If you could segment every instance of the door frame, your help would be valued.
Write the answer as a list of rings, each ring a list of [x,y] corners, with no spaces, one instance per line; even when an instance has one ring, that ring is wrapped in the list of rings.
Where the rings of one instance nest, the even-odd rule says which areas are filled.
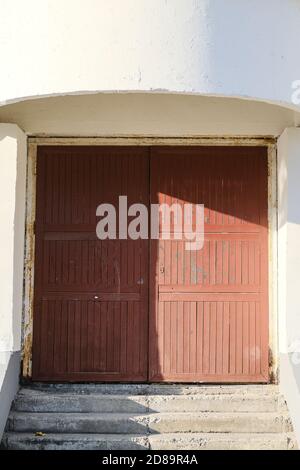
[[[278,286],[277,263],[278,214],[277,181],[277,146],[276,139],[269,137],[185,137],[148,137],[144,136],[134,137],[53,137],[28,137],[27,162],[26,212],[25,240],[24,281],[22,324],[22,378],[30,380],[32,375],[32,349],[34,277],[35,229],[36,170],[37,148],[44,145],[61,146],[65,145],[108,146],[195,146],[262,146],[267,148],[268,158],[268,250],[269,298],[269,375],[271,383],[277,383],[279,371],[278,356],[278,324],[277,302]]]

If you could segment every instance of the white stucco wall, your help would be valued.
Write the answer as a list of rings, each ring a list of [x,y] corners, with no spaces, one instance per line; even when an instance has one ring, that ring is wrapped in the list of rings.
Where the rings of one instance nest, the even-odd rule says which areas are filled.
[[[0,121],[19,124],[30,134],[75,135],[143,134],[152,135],[279,135],[285,127],[300,125],[300,105],[293,102],[293,96],[300,98],[291,85],[300,78],[299,42],[300,20],[300,0],[151,0],[30,0],[0,0],[0,52],[1,62],[0,87]],[[1,227],[0,234],[0,299],[0,394],[5,390],[5,415],[17,384],[18,360],[11,360],[20,349],[24,233],[26,137],[16,126],[0,124],[0,188],[5,195],[0,204]],[[300,305],[298,296],[300,272],[300,213],[299,209],[300,193],[300,129],[288,129],[279,140],[278,178],[279,192],[279,322],[281,387],[287,398],[300,442],[300,366],[293,362],[295,345],[300,337]],[[229,100],[230,97],[242,98],[249,101]],[[62,97],[69,94],[82,95],[77,97]],[[0,414],[0,432],[4,417]],[[37,98],[56,96],[50,100]],[[210,95],[207,98],[190,95]]]
[[[24,98],[65,93],[86,93],[98,91],[156,91],[241,97],[279,103],[296,108],[292,101],[292,82],[300,79],[299,42],[300,20],[300,0],[294,0],[140,0],[85,0],[84,5],[82,0],[0,0],[0,54],[3,67],[0,76],[0,103],[20,100]]]
[[[0,218],[1,222],[0,241],[1,258],[0,269],[0,351],[15,351],[20,350],[21,338],[21,327],[23,272],[24,244],[25,212],[26,159],[26,135],[15,125],[8,125],[0,124],[0,185],[1,191]]]
[[[299,291],[300,269],[300,148],[300,128],[290,128],[285,130],[278,142],[278,297],[279,331],[280,371],[280,385],[288,403],[297,437],[300,443],[300,300]]]
[[[11,402],[16,392],[18,385],[21,339],[22,294],[23,290],[23,270],[24,248],[25,213],[26,163],[26,136],[16,125],[8,124],[0,124],[0,183],[1,193],[0,216],[1,223],[0,238],[0,322],[0,439],[6,421]]]

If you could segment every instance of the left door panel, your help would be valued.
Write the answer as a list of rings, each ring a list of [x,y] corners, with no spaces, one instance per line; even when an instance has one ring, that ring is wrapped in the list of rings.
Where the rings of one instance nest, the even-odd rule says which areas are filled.
[[[148,355],[148,240],[139,240],[118,239],[118,213],[119,195],[128,196],[128,205],[139,202],[148,206],[149,196],[149,160],[148,149],[144,147],[129,147],[43,146],[38,148],[37,165],[35,273],[33,337],[33,380],[50,381],[147,381]],[[113,204],[116,209],[117,233],[116,239],[99,240],[96,235],[96,226],[99,219],[96,215],[97,206],[103,203]]]

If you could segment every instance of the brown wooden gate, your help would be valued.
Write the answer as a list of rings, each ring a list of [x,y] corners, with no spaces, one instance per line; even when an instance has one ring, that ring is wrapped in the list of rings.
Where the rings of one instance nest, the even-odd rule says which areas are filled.
[[[150,380],[156,381],[253,382],[268,382],[268,306],[267,215],[267,154],[264,148],[231,147],[169,148],[153,149],[151,157],[151,202],[165,203],[184,202],[205,204],[205,236],[203,249],[198,251],[185,251],[183,241],[169,240],[152,241],[152,261],[150,328],[150,344]]]
[[[96,207],[102,203],[110,203],[118,207],[118,195],[128,195],[128,205],[139,201],[148,206],[149,196],[148,178],[149,166],[148,150],[141,147],[39,147],[37,165],[36,246],[33,363],[33,380],[103,381],[147,381],[148,341],[148,240],[98,240],[96,236]]]
[[[43,147],[38,148],[37,176],[36,242],[33,345],[33,379],[51,381],[148,381],[213,382],[268,382],[268,294],[267,151],[262,147]],[[128,205],[139,201],[149,207],[149,203],[203,203],[205,207],[205,240],[203,250],[185,251],[184,241],[168,240],[118,240],[98,240],[96,236],[96,207],[103,202],[118,205],[118,195],[128,195]]]

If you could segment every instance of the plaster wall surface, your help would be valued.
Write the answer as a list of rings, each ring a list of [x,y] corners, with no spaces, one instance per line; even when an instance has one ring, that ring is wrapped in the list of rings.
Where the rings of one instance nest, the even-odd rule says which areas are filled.
[[[238,97],[261,100],[279,104],[299,110],[299,106],[293,102],[293,82],[300,80],[299,41],[300,19],[300,0],[154,0],[150,2],[146,0],[85,0],[83,9],[81,0],[30,0],[23,2],[16,0],[1,0],[0,34],[0,52],[3,68],[0,79],[0,103],[4,104],[33,97],[102,92],[160,92]]]
[[[77,136],[126,136],[130,135],[143,136],[237,136],[279,136],[285,128],[293,126],[295,121],[296,112],[281,106],[248,100],[197,96],[193,95],[132,93],[103,94],[99,93],[76,96],[63,96],[30,100],[25,101],[0,107],[0,122],[9,122],[18,124],[28,135]]]
[[[26,176],[26,135],[14,124],[0,124],[0,193],[1,197],[0,212],[1,229],[0,234],[0,300],[0,404],[0,438],[4,428],[11,402],[18,388],[18,384],[21,341],[21,327],[23,280],[24,241],[25,221],[25,198]]]
[[[300,169],[300,128],[287,128],[278,140],[278,298],[280,369],[280,386],[287,400],[297,437],[300,443],[300,303],[299,290],[300,268],[300,187],[299,183]]]

